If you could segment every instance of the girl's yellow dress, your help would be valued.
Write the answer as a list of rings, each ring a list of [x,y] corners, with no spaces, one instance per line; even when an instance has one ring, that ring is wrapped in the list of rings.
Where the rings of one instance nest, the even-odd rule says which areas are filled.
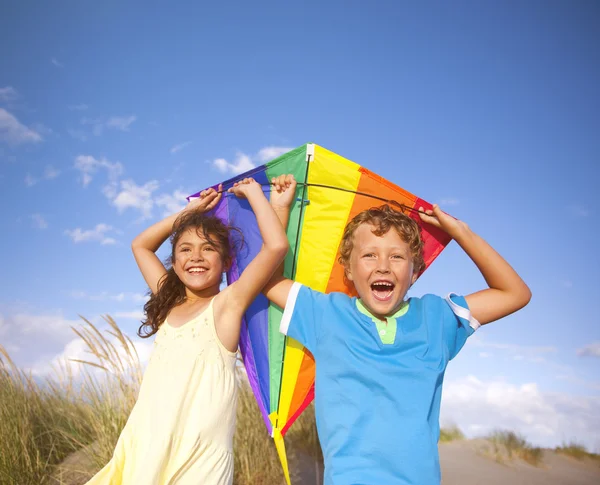
[[[86,485],[231,485],[233,478],[233,459],[232,450],[237,401],[236,354],[227,350],[218,339],[214,324],[213,299],[205,311],[179,328],[172,327],[165,321],[157,332],[153,351],[142,382],[138,399],[121,434],[111,461],[89,481]]]

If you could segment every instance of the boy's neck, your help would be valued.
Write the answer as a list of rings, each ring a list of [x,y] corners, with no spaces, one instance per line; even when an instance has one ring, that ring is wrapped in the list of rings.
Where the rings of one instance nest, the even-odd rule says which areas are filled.
[[[376,315],[372,313],[368,307],[364,304],[360,298],[357,298],[357,304],[359,305],[359,309],[361,309],[365,312],[373,319],[379,320],[386,323],[388,318],[396,318],[404,313],[405,313],[406,309],[405,309],[408,302],[403,300],[399,303],[398,307],[394,310],[388,315],[385,315],[381,317]]]

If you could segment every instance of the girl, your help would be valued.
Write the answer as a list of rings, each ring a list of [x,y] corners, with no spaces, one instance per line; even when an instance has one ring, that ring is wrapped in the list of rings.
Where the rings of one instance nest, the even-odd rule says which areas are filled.
[[[137,402],[119,439],[112,459],[87,485],[166,485],[231,484],[233,479],[232,444],[235,424],[237,389],[235,372],[236,356],[242,316],[285,257],[288,247],[286,235],[277,217],[258,184],[252,179],[245,179],[228,190],[238,197],[247,199],[255,213],[263,240],[262,248],[237,281],[220,291],[221,276],[231,263],[229,230],[219,219],[203,214],[216,206],[222,196],[212,188],[205,191],[179,214],[171,216],[151,226],[133,240],[132,249],[139,268],[152,293],[145,307],[147,319],[140,328],[139,335],[145,337],[156,334],[154,349],[144,376]],[[167,271],[155,253],[171,232],[171,268]]]

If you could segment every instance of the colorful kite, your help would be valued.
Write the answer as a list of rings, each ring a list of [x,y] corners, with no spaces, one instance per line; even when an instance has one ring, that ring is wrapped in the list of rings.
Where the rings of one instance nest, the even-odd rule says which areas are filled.
[[[271,178],[279,175],[291,173],[298,182],[297,199],[291,210],[287,234],[291,249],[285,261],[284,275],[316,290],[327,293],[337,291],[355,295],[354,289],[345,285],[343,267],[337,261],[339,244],[346,224],[350,219],[363,210],[386,202],[411,216],[421,225],[424,242],[424,257],[427,268],[450,241],[450,237],[434,227],[422,225],[416,210],[421,206],[430,210],[431,205],[361,166],[315,144],[307,144],[280,156],[274,160],[223,183],[224,191],[244,177],[252,177],[265,188],[268,198]],[[274,439],[287,482],[290,483],[283,435],[314,398],[315,363],[312,355],[298,342],[279,333],[282,311],[260,295],[250,307],[242,324],[240,347],[249,381],[268,430]],[[234,282],[261,247],[262,241],[254,215],[247,201],[225,193],[214,213],[220,218],[242,230],[244,238],[244,248],[239,251],[227,275],[228,284]]]

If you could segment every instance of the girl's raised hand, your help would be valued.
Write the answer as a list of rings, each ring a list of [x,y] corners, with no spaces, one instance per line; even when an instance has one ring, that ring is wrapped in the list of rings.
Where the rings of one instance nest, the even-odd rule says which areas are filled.
[[[286,209],[290,207],[295,197],[297,184],[293,175],[291,174],[284,175],[286,174],[273,178],[271,181],[273,188],[272,188],[270,200],[271,204],[274,208],[282,208]]]
[[[228,192],[233,194],[240,198],[247,198],[249,191],[258,189],[262,192],[261,186],[252,178],[245,178],[240,181],[234,183],[233,187],[229,188]]]
[[[434,204],[432,210],[425,211],[423,207],[419,207],[419,215],[422,221],[444,230],[448,235],[455,239],[468,227],[464,222],[454,218],[441,210],[437,204]]]
[[[189,202],[185,209],[187,211],[198,211],[203,213],[211,210],[217,205],[221,198],[222,185],[219,185],[218,192],[212,188],[202,191],[199,198],[194,199]]]

